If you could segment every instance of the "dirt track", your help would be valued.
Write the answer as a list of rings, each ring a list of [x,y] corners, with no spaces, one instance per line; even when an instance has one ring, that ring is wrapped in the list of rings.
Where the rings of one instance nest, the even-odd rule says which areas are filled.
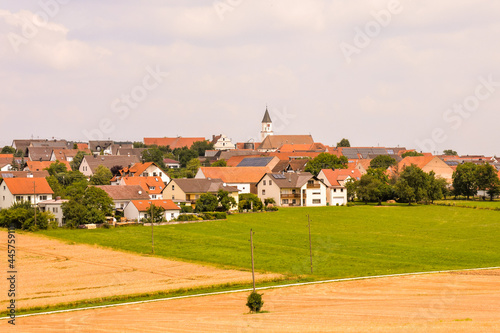
[[[224,270],[211,267],[132,254],[85,245],[72,245],[59,241],[31,235],[16,234],[17,295],[18,307],[29,307],[101,297],[194,287],[241,281],[251,282],[251,273],[233,270]],[[0,307],[4,309],[7,303],[7,279],[2,277],[0,285]],[[7,272],[7,260],[6,241],[0,243],[0,250],[5,256],[3,271]],[[0,230],[0,239],[7,240],[7,233]],[[277,275],[256,275],[259,279],[270,278]]]
[[[459,273],[435,274],[374,279],[303,286],[263,291],[264,307],[270,313],[248,314],[245,305],[246,293],[200,297],[102,309],[24,318],[18,318],[18,327],[24,332],[215,332],[321,332],[329,331],[346,332],[443,332],[500,332],[500,270]]]

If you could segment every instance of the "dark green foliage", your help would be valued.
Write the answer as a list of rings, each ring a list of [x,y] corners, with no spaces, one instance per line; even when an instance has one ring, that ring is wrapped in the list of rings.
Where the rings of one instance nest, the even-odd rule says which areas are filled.
[[[274,198],[266,198],[264,201],[264,205],[266,206],[276,204],[276,202]]]
[[[340,142],[337,143],[337,147],[351,147],[350,143],[348,139],[343,138]]]
[[[209,193],[204,194],[200,195],[200,197],[196,202],[196,206],[195,211],[198,212],[208,212],[206,211],[212,212],[216,210],[218,206],[218,200],[216,195]]]
[[[190,148],[190,150],[194,151],[197,155],[198,156],[204,156],[206,150],[212,150],[214,149],[214,145],[213,144],[208,142],[209,141],[196,141],[198,142],[194,142]]]
[[[99,165],[96,170],[94,174],[90,179],[90,184],[93,185],[110,185],[110,180],[112,179],[113,175],[111,171],[106,167],[102,165]]]
[[[410,156],[410,157],[423,156],[425,156],[421,153],[419,153],[415,151],[409,151],[404,153],[400,156],[403,158]]]
[[[381,168],[386,169],[397,164],[396,160],[390,156],[386,155],[379,155],[370,161],[370,168],[376,169],[377,168]]]
[[[443,151],[443,155],[450,156],[456,156],[459,154],[455,151],[450,149],[445,150]]]
[[[124,169],[122,168],[124,167],[120,165],[116,165],[112,167],[111,168],[110,170],[113,176],[117,176],[120,175],[120,170]]]
[[[70,163],[70,165],[73,171],[75,171],[79,170],[79,169],[81,162],[86,154],[85,152],[81,151],[79,151]]]
[[[187,167],[187,163],[191,160],[198,157],[199,156],[197,152],[193,150],[191,150],[186,147],[181,147],[183,148],[177,148],[173,150],[173,154],[176,158],[176,161],[177,159],[183,168]]]
[[[498,190],[500,183],[497,170],[493,166],[488,163],[484,164],[478,165],[475,171],[476,183],[478,190],[482,190],[485,191],[489,190],[488,195],[490,196],[490,200],[493,200],[495,194]]]
[[[212,167],[226,167],[227,165],[227,164],[226,160],[222,159],[221,159],[219,160],[218,160],[211,164]]]
[[[348,160],[345,156],[338,157],[334,155],[327,153],[321,153],[316,157],[308,162],[305,171],[313,174],[313,175],[317,176],[322,169],[343,169],[347,168]]]
[[[165,169],[165,166],[163,161],[164,159],[164,152],[158,148],[157,147],[153,147],[146,150],[142,152],[142,161],[143,163],[150,162],[154,162],[157,166],[163,170]]]
[[[16,151],[13,147],[9,146],[4,146],[0,152],[0,154],[15,154],[16,152]]]
[[[68,171],[66,165],[57,160],[53,163],[47,168],[46,169],[49,173],[52,177],[53,176],[60,173],[64,173]]]
[[[194,214],[180,214],[176,220],[177,221],[198,221],[203,219]]]
[[[180,209],[181,207],[181,213],[192,213],[193,211],[193,209],[191,205],[181,204]]]
[[[396,193],[402,201],[410,203],[414,202],[419,202],[428,198],[429,175],[422,170],[418,167],[414,165],[411,165],[404,168],[399,177],[398,183],[396,183]]]
[[[56,223],[50,221],[55,217],[49,212],[41,212],[37,207],[36,218],[36,225],[35,222],[35,209],[30,202],[19,202],[14,204],[9,208],[0,210],[0,226],[7,228],[12,225],[17,229],[21,229],[30,231],[43,230],[57,227]]]
[[[210,220],[223,219],[227,219],[227,214],[224,212],[204,212],[206,213],[201,213],[200,216],[203,220]]]
[[[239,197],[239,204],[238,209],[241,211],[245,209],[255,211],[264,209],[263,208],[263,204],[261,200],[257,195],[250,193],[246,193],[244,194],[240,194]]]
[[[218,201],[220,205],[224,211],[228,211],[233,208],[236,207],[236,201],[233,197],[229,195],[229,192],[225,191],[221,189],[221,190],[218,191],[217,196]]]
[[[456,169],[453,173],[453,186],[455,195],[462,195],[466,196],[468,201],[470,196],[474,196],[477,192],[477,175],[476,173],[477,165],[469,162],[463,164],[459,164]]]
[[[147,219],[149,223],[159,223],[165,220],[164,218],[164,214],[165,210],[163,207],[159,207],[153,204],[151,204],[147,211],[148,218]]]
[[[262,295],[264,294],[260,294],[255,291],[254,291],[248,296],[246,305],[250,310],[252,312],[260,312],[264,304],[262,300]]]
[[[113,207],[113,201],[104,190],[94,187],[89,187],[82,193],[78,193],[67,202],[62,205],[63,212],[65,219],[67,228],[75,228],[81,224],[104,223],[106,216],[112,216]]]

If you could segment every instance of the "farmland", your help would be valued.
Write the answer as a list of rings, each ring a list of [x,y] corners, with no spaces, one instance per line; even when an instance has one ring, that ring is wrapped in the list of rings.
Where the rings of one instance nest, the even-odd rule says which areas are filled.
[[[223,221],[155,227],[155,255],[170,259],[207,264],[222,268],[249,270],[250,266],[249,230],[254,229],[255,263],[257,271],[277,273],[309,279],[335,278],[436,270],[500,266],[500,244],[497,240],[500,234],[499,211],[494,211],[435,206],[395,206],[389,207],[357,206],[352,207],[284,208],[272,213],[230,215],[227,221]],[[40,232],[46,235],[72,242],[96,245],[143,254],[151,254],[151,228],[138,226],[112,229],[80,230],[52,230]],[[307,219],[309,213],[311,221],[314,273],[310,273]]]

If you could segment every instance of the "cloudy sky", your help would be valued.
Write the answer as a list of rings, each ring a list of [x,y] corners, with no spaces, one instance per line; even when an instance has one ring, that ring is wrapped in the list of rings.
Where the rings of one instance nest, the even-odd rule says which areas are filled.
[[[333,146],[345,136],[353,146],[404,146],[432,152],[452,148],[463,154],[500,155],[498,122],[500,101],[500,19],[500,2],[463,0],[420,1],[284,0],[146,1],[45,0],[35,1],[2,1],[0,8],[0,145],[10,144],[13,138],[62,138],[85,141],[89,139],[140,140],[146,136],[206,136],[223,133],[236,141],[259,140],[260,123],[267,104],[273,120],[276,134],[311,134],[316,141]]]

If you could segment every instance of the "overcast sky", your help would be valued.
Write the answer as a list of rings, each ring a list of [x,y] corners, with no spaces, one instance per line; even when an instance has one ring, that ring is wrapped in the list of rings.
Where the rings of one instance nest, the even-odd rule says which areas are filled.
[[[141,140],[145,137],[227,135],[235,141],[259,140],[260,125],[267,103],[275,128],[275,134],[311,134],[317,142],[333,146],[345,136],[353,146],[404,146],[433,152],[451,148],[462,154],[499,155],[500,57],[500,1],[445,0],[396,1],[308,0],[126,1],[64,0],[2,1],[0,8],[0,145],[10,144],[12,139],[36,137],[87,141],[101,137],[117,140]]]

